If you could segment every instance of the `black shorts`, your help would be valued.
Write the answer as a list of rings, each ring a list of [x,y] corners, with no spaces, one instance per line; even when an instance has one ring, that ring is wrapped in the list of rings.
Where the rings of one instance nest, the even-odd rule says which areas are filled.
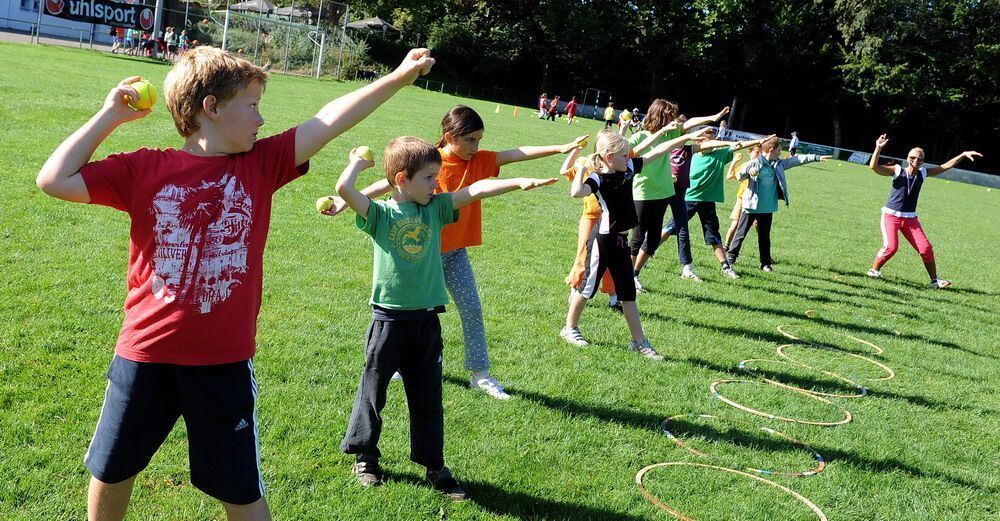
[[[117,483],[133,477],[146,467],[179,418],[183,416],[188,435],[191,483],[210,496],[231,504],[250,504],[263,497],[264,487],[259,464],[259,448],[255,406],[257,391],[252,360],[220,365],[194,366],[134,362],[115,355],[107,374],[108,386],[94,437],[83,461],[95,478],[106,483]]]
[[[634,281],[634,273],[626,235],[617,233],[603,234],[599,233],[594,243],[593,251],[589,252],[588,264],[585,270],[583,283],[578,290],[581,295],[589,299],[595,296],[605,270],[609,270],[615,286],[615,291],[619,300],[623,302],[636,301],[636,291]]]

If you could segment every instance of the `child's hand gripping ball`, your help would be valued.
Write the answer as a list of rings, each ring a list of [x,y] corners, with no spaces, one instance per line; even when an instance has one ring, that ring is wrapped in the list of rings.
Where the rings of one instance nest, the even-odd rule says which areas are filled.
[[[134,99],[130,96],[126,95],[126,100],[131,108],[137,111],[151,109],[157,100],[157,92],[154,86],[149,82],[145,80],[140,80],[129,84],[130,87],[135,90],[138,95],[138,99]]]
[[[360,146],[352,151],[354,156],[359,157],[368,161],[373,161],[373,157],[370,150],[369,146]]]
[[[320,198],[316,202],[316,209],[320,212],[324,212],[330,210],[334,205],[334,198],[331,196],[325,196]]]

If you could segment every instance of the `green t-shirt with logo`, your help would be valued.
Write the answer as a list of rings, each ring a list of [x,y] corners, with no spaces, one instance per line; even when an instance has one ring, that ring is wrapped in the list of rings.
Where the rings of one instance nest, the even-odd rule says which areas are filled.
[[[778,210],[777,181],[774,167],[771,162],[765,160],[757,176],[757,193],[758,201],[757,208],[753,210],[746,209],[746,213],[774,213]]]
[[[667,199],[675,194],[674,184],[671,174],[670,156],[669,152],[652,161],[646,162],[641,173],[636,174],[633,181],[633,199],[641,201]],[[648,150],[653,148],[665,142],[679,137],[684,134],[683,129],[677,128],[666,132],[650,146]],[[629,144],[634,147],[646,140],[652,133],[646,129],[632,135],[629,139]]]
[[[373,280],[370,304],[393,310],[420,310],[448,304],[440,251],[441,247],[441,228],[456,221],[459,213],[453,208],[451,193],[434,195],[428,204],[422,205],[413,202],[399,203],[393,200],[381,201],[371,201],[367,217],[356,216],[356,226],[372,237],[374,247]]]
[[[693,202],[712,202],[721,203],[725,201],[724,189],[725,169],[733,159],[734,154],[730,147],[726,146],[706,152],[701,152],[694,154],[691,161],[690,176],[690,186],[685,193],[685,200]]]

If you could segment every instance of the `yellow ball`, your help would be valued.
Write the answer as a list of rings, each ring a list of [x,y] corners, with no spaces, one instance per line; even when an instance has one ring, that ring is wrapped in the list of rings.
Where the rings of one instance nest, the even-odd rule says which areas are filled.
[[[154,86],[149,82],[145,80],[139,80],[129,85],[136,91],[140,98],[134,100],[129,98],[128,105],[135,110],[142,110],[151,109],[157,100],[157,92]]]
[[[370,148],[367,146],[360,146],[355,149],[355,154],[359,157],[364,159],[368,161],[373,161],[373,157]]]
[[[334,206],[334,202],[332,197],[327,196],[317,199],[316,203],[316,207],[317,211],[322,212],[326,211],[330,209]]]

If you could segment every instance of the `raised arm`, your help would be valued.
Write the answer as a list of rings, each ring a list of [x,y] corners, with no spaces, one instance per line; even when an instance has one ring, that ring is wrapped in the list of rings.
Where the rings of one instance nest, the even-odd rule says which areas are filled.
[[[144,117],[150,113],[149,109],[137,111],[129,108],[125,96],[138,99],[138,93],[128,85],[142,78],[135,76],[123,80],[109,92],[101,109],[87,122],[67,138],[53,151],[40,170],[36,180],[37,186],[46,194],[56,198],[72,202],[89,203],[91,199],[87,187],[79,173],[80,169],[87,164],[100,144],[121,124]]]
[[[351,160],[338,179],[336,186],[336,190],[339,196],[360,216],[367,218],[368,212],[371,202],[370,198],[365,195],[356,188],[356,183],[358,175],[361,171],[374,166],[374,162],[365,159],[355,155],[352,149]]]
[[[667,132],[679,128],[680,126],[676,121],[672,121],[665,126],[653,133],[633,148],[633,152],[637,155],[640,155]]]
[[[390,192],[392,188],[387,179],[381,179],[364,188],[359,192],[370,199],[377,198],[385,194]],[[334,203],[330,209],[319,212],[325,215],[331,216],[335,216],[345,210],[348,206],[347,202],[342,197],[330,195],[326,197]]]
[[[593,193],[592,188],[584,182],[589,175],[589,172],[584,167],[576,170],[575,176],[573,177],[570,189],[570,195],[575,198],[582,198]]]
[[[530,160],[561,153],[566,153],[579,148],[583,142],[587,140],[588,135],[578,136],[573,142],[560,145],[538,146],[524,146],[509,150],[503,151],[497,153],[497,166],[503,166],[511,163]]]
[[[685,131],[689,130],[698,126],[717,122],[729,113],[730,109],[727,105],[717,113],[710,116],[696,117],[688,119],[684,124],[683,127]]]
[[[697,131],[686,134],[660,144],[641,156],[643,160],[648,162],[684,145],[688,140],[698,140],[703,138],[714,131],[710,128],[706,127]]]
[[[560,169],[560,175],[568,178],[572,181],[573,171],[573,166],[578,156],[581,149],[582,148],[578,147],[568,153]]]
[[[402,88],[413,83],[417,76],[427,73],[434,64],[428,49],[412,49],[395,71],[364,87],[329,102],[312,118],[298,126],[295,140],[296,164],[304,163],[319,151],[330,141],[355,125],[373,112]]]
[[[878,139],[877,137],[875,150],[871,156],[869,163],[869,168],[877,174],[881,176],[892,176],[894,173],[894,169],[890,167],[878,164],[878,159],[882,150],[889,140],[886,134],[881,134]]]
[[[737,173],[738,165],[743,158],[742,153],[736,152],[730,165],[727,171],[726,177],[727,179],[736,180],[737,178]]]
[[[982,157],[982,154],[975,151],[965,151],[943,164],[939,166],[927,168],[927,176],[936,176],[956,166],[962,159],[966,158],[974,162],[975,158]]]
[[[521,190],[525,191],[557,182],[558,178],[539,179],[531,178],[513,178],[509,179],[486,179],[478,181],[463,189],[452,193],[452,206],[457,209],[479,200],[504,194],[516,190]]]

